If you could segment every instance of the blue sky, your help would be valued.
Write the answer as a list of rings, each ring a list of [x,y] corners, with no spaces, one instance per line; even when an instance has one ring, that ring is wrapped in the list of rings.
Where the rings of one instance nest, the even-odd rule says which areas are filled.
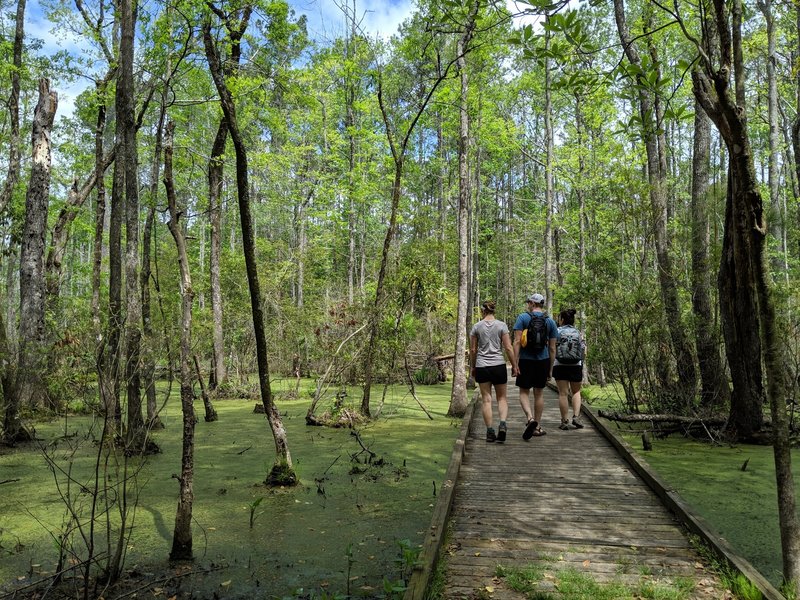
[[[410,16],[415,7],[415,0],[355,0],[356,12],[362,30],[367,36],[387,38],[396,33],[399,25]],[[346,29],[346,20],[340,5],[347,3],[352,8],[353,0],[289,0],[289,4],[294,8],[296,15],[307,14],[309,34],[323,44],[343,34]],[[39,0],[28,0],[26,14],[26,37],[44,40],[44,52],[50,54],[65,49],[78,54],[80,46],[79,41],[63,31],[53,31],[52,24],[45,19]],[[90,82],[79,81],[67,87],[61,82],[56,82],[59,99],[59,108],[57,117],[70,114],[76,97]],[[515,0],[506,0],[507,7],[514,12],[518,11]],[[62,0],[71,4],[73,0]]]
[[[412,0],[356,0],[356,12],[364,33],[373,37],[377,36],[387,38],[396,32],[398,27],[412,12],[414,8]],[[322,43],[340,36],[345,31],[346,23],[345,16],[337,4],[343,4],[346,0],[290,0],[289,4],[294,8],[296,15],[306,14],[308,18],[309,34]],[[45,17],[39,0],[27,0],[25,34],[28,39],[36,38],[44,42],[43,51],[50,55],[62,50],[78,53],[80,48],[79,41],[63,31],[55,31],[52,25]],[[62,117],[71,113],[76,96],[89,85],[89,81],[78,81],[66,87],[62,81],[56,83],[59,100],[59,107],[57,115]],[[347,0],[351,7],[353,0]]]

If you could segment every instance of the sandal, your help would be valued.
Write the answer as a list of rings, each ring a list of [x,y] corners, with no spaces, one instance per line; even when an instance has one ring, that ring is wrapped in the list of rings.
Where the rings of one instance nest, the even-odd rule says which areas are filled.
[[[537,437],[546,435],[546,431],[541,428],[542,427],[536,427],[535,431],[531,434],[536,437]]]
[[[527,424],[522,436],[524,440],[528,440],[535,434],[535,430],[540,429],[537,421],[531,419]]]

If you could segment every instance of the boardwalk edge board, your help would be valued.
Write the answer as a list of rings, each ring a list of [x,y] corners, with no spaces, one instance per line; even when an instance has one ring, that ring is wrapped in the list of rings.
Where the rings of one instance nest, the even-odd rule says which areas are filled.
[[[433,574],[434,567],[437,563],[454,498],[455,484],[458,478],[465,451],[466,440],[473,414],[479,398],[479,391],[476,390],[473,401],[469,403],[462,421],[459,433],[454,445],[448,467],[435,504],[429,529],[424,541],[404,595],[404,600],[423,600]]]
[[[693,533],[697,535],[709,546],[719,559],[723,560],[748,579],[759,589],[765,600],[786,600],[784,596],[758,571],[745,559],[736,553],[727,541],[721,538],[701,516],[697,515],[675,490],[670,490],[644,459],[639,456],[627,442],[606,426],[587,405],[583,403],[582,412],[622,455],[628,463],[684,525]]]

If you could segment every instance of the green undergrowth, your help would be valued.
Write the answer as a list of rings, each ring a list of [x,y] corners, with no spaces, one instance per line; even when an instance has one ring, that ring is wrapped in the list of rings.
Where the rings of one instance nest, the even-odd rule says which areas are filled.
[[[521,568],[506,567],[498,565],[495,574],[510,589],[525,594],[526,598],[533,600],[544,600],[554,598],[565,600],[683,600],[691,598],[696,585],[692,578],[677,578],[669,580],[655,580],[643,575],[638,582],[632,584],[619,581],[599,582],[592,577],[571,568],[548,573],[541,566],[528,566]],[[552,588],[552,593],[541,588]]]
[[[435,418],[430,421],[404,386],[390,387],[378,418],[358,427],[358,436],[349,428],[308,427],[304,419],[311,398],[301,393],[299,399],[290,399],[293,382],[273,382],[299,484],[291,487],[270,488],[263,484],[274,465],[275,447],[264,414],[254,414],[254,400],[215,400],[219,420],[208,424],[202,420],[202,404],[195,404],[200,419],[196,425],[193,530],[194,563],[187,568],[198,573],[173,580],[174,592],[193,594],[194,598],[277,598],[392,597],[405,578],[428,526],[461,421],[446,416],[450,394],[450,385],[417,387],[417,396]],[[0,492],[0,592],[48,577],[55,571],[60,536],[68,520],[63,498],[67,471],[78,483],[69,491],[74,502],[85,502],[91,494],[91,475],[99,446],[84,435],[91,422],[90,416],[72,416],[34,425],[39,443],[0,452]],[[124,573],[145,581],[162,576],[170,550],[177,502],[181,454],[181,419],[178,392],[176,387],[161,417],[166,429],[152,433],[162,453],[129,463],[129,488],[138,493]],[[350,388],[348,397],[360,403],[360,390]],[[56,475],[48,468],[43,447],[52,458]],[[382,387],[374,386],[373,397],[381,398]]]
[[[607,422],[610,428],[620,434],[657,473],[668,486],[678,492],[706,522],[740,554],[777,587],[782,583],[782,565],[773,451],[771,447],[751,444],[722,444],[690,439],[678,434],[652,439],[653,450],[647,451],[642,450],[641,431],[622,423]],[[591,407],[615,409],[614,399],[603,395],[598,387],[590,386]],[[795,449],[792,456],[796,493],[800,498],[800,450]]]

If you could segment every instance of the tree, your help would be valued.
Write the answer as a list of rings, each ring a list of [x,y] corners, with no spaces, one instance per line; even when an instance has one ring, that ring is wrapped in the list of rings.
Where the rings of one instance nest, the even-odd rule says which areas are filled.
[[[710,290],[709,228],[708,209],[710,191],[709,188],[710,122],[701,105],[695,102],[693,167],[692,180],[692,272],[692,301],[695,320],[695,335],[701,379],[701,405],[706,409],[716,409],[728,406],[731,400],[729,386],[720,352],[717,332],[715,331]]]
[[[746,353],[748,360],[746,377],[761,380],[761,362],[752,358],[762,356],[767,374],[767,390],[773,424],[773,440],[784,577],[796,593],[800,592],[800,521],[797,514],[791,460],[791,448],[786,412],[782,352],[777,333],[779,327],[766,256],[766,221],[755,171],[745,108],[745,73],[742,55],[742,2],[735,0],[730,7],[724,0],[713,0],[713,19],[708,20],[715,33],[710,37],[708,27],[703,27],[703,39],[699,42],[689,32],[678,14],[674,15],[690,40],[695,41],[700,60],[692,72],[693,89],[695,96],[717,128],[726,145],[728,153],[728,178],[723,256],[720,272],[720,292],[729,362],[736,352]],[[754,330],[754,320],[758,322],[758,347],[741,347],[746,329]],[[734,395],[748,391],[736,388],[736,364],[730,362],[734,381]],[[705,50],[716,42],[718,51],[712,55]],[[760,401],[760,396],[745,398],[748,405]],[[743,426],[748,429],[761,424],[744,422]]]
[[[183,420],[181,474],[178,478],[180,487],[178,507],[176,513],[172,547],[170,554],[170,560],[192,560],[192,533],[191,528],[193,500],[193,463],[195,415],[193,405],[194,395],[193,390],[192,347],[192,304],[194,295],[185,238],[179,222],[182,211],[178,210],[173,174],[174,122],[170,121],[167,127],[164,149],[164,184],[166,189],[170,219],[168,226],[176,245],[180,270],[181,324],[180,392]]]
[[[262,402],[275,442],[276,455],[275,462],[265,482],[270,485],[293,485],[298,482],[292,463],[285,429],[273,399],[269,379],[269,369],[261,294],[255,251],[255,243],[250,203],[250,191],[247,152],[237,119],[236,106],[224,75],[217,45],[212,35],[211,16],[204,20],[202,27],[205,53],[235,150],[236,160],[237,195],[239,204],[242,238],[255,337],[259,383]],[[211,4],[210,8],[219,18],[224,18],[224,13]],[[247,5],[242,9],[244,14],[250,14],[253,6]]]
[[[454,368],[453,386],[448,415],[455,416],[463,416],[467,408],[465,359],[467,330],[467,307],[469,303],[469,276],[468,271],[470,263],[468,240],[471,227],[468,216],[471,199],[471,190],[469,168],[470,134],[468,104],[469,92],[469,82],[465,55],[474,34],[476,19],[480,5],[479,0],[473,0],[466,18],[463,31],[456,44],[457,66],[460,77],[459,130],[458,157],[459,169],[459,190],[457,215],[459,247],[458,274],[458,302],[455,337]]]
[[[30,439],[30,435],[24,428],[19,419],[19,408],[26,406],[42,407],[47,404],[46,384],[43,378],[45,353],[45,282],[44,263],[45,241],[51,173],[51,132],[58,103],[57,94],[51,90],[49,80],[43,77],[39,83],[39,97],[34,114],[32,137],[32,168],[27,195],[20,261],[20,303],[19,348],[16,377],[11,397],[7,397],[3,431],[3,442],[12,444]]]
[[[208,166],[210,241],[210,279],[212,314],[212,342],[213,388],[223,384],[227,380],[223,328],[223,306],[220,273],[222,224],[222,193],[225,149],[227,140],[228,127],[224,115],[220,120],[214,140]],[[224,77],[230,77],[238,69],[241,56],[241,39],[247,27],[250,15],[249,11],[245,10],[240,12],[235,11],[223,17],[223,22],[230,40],[230,57],[223,64]]]

